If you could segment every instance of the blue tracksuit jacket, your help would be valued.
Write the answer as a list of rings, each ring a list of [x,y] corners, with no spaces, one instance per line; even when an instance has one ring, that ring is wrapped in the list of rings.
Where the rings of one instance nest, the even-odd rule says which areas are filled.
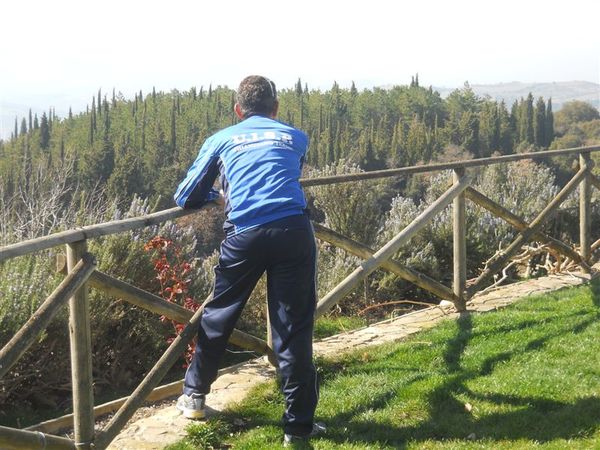
[[[219,173],[226,202],[225,211],[228,217],[223,228],[229,237],[255,227],[284,217],[303,213],[307,205],[299,180],[308,144],[307,136],[299,130],[271,118],[257,115],[250,117],[235,125],[222,130],[208,138],[202,146],[196,159],[178,188],[174,197],[177,204],[184,208],[194,208],[217,198],[218,194],[212,187]]]

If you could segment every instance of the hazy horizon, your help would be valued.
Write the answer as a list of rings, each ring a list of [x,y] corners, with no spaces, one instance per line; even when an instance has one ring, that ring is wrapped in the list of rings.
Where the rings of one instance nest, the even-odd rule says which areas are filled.
[[[108,94],[114,88],[128,98],[140,90],[187,90],[193,86],[224,85],[235,87],[244,76],[253,73],[263,74],[271,78],[282,88],[293,86],[299,76],[310,88],[329,89],[334,81],[347,88],[353,80],[359,89],[409,83],[412,75],[419,73],[422,86],[459,88],[467,81],[474,85],[518,82],[531,83],[574,81],[600,82],[600,39],[596,31],[600,2],[589,0],[530,2],[507,0],[495,6],[491,15],[488,4],[471,0],[444,1],[434,0],[397,4],[376,0],[367,3],[356,0],[322,2],[307,0],[301,4],[266,0],[256,3],[233,0],[205,3],[177,0],[166,3],[155,0],[125,2],[108,0],[100,4],[70,0],[32,0],[28,2],[10,2],[3,6],[3,25],[0,29],[0,106],[3,117],[10,106],[46,110],[53,106],[62,117],[71,105],[74,112],[82,110],[100,88]]]

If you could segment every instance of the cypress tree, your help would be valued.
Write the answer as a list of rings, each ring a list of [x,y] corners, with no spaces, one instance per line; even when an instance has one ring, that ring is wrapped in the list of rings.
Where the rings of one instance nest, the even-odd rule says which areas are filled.
[[[524,110],[523,123],[524,135],[522,139],[528,143],[532,144],[535,142],[534,123],[534,115],[533,96],[531,92],[528,95],[524,105]]]
[[[171,129],[170,138],[171,136],[170,143],[170,147],[173,158],[177,157],[176,156],[176,144],[177,146],[176,137],[176,105],[174,100],[172,107],[171,114],[171,122],[170,131]]]
[[[91,117],[91,125],[93,129],[93,131],[96,131],[97,129],[96,112],[95,99],[93,96],[92,100],[91,113],[90,119]]]
[[[36,112],[34,115],[34,130],[40,129],[39,128],[39,123],[38,119],[37,114]]]
[[[32,111],[30,107],[28,116],[29,118],[29,126],[28,128],[30,132],[33,130],[33,124]]]
[[[301,79],[299,77],[295,87],[295,92],[297,96],[301,96],[303,92],[302,87]]]
[[[69,120],[72,120],[73,118],[72,108],[70,106],[69,109],[68,116]]]
[[[545,118],[546,119],[545,126],[545,146],[548,147],[552,142],[554,138],[554,124],[552,106],[552,101],[550,97],[547,102]]]
[[[15,116],[14,129],[14,134],[13,132],[14,139],[17,139],[18,135],[18,117]]]
[[[544,101],[541,96],[536,103],[535,109],[534,124],[534,141],[537,147],[545,147],[546,145],[545,128],[546,130],[546,106]]]
[[[100,117],[102,115],[102,111],[101,106],[102,106],[101,99],[101,89],[99,89],[97,95],[97,113]]]
[[[27,122],[25,118],[22,118],[20,130],[20,134],[23,135],[27,134]]]
[[[50,131],[48,119],[45,112],[41,116],[40,131],[40,146],[42,149],[46,149],[49,147],[50,135]]]

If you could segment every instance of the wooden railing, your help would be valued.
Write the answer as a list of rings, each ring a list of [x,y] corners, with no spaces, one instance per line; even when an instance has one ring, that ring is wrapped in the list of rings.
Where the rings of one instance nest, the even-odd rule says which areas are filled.
[[[501,270],[523,245],[532,240],[543,242],[555,252],[577,263],[586,272],[590,272],[591,258],[590,217],[591,185],[600,188],[600,180],[591,172],[592,164],[590,154],[600,150],[600,146],[585,147],[478,159],[300,180],[305,187],[447,170],[453,170],[453,185],[384,246],[376,251],[318,223],[314,223],[316,237],[365,260],[355,270],[317,303],[316,317],[322,315],[351,292],[362,281],[378,268],[385,269],[441,298],[453,302],[457,311],[465,311],[467,300],[484,287],[490,278]],[[157,224],[198,212],[174,208],[145,216],[82,227],[6,246],[0,249],[0,261],[66,244],[66,277],[8,343],[0,351],[0,378],[4,377],[44,330],[61,307],[69,301],[73,407],[72,414],[22,430],[0,426],[0,448],[19,449],[45,448],[50,449],[75,449],[106,448],[143,402],[181,393],[182,381],[156,388],[196,334],[203,308],[210,298],[194,313],[154,295],[97,270],[94,256],[87,252],[87,240]],[[91,286],[140,307],[187,325],[130,396],[94,407],[88,290]],[[466,169],[527,159],[531,160],[570,155],[579,157],[579,170],[548,205],[529,223],[474,189]],[[451,204],[453,209],[453,282],[451,288],[392,259],[393,255],[437,215]],[[489,261],[485,269],[467,289],[466,280],[466,198],[506,221],[519,232],[507,248]],[[540,228],[557,212],[561,204],[579,186],[580,233],[579,252],[569,245],[543,233]],[[271,343],[235,329],[230,340],[232,344],[272,357]],[[117,411],[101,432],[94,433],[94,420],[97,415]],[[47,432],[71,425],[74,430],[74,439],[55,436]],[[233,370],[226,367],[220,374]],[[207,204],[203,209],[215,207]]]

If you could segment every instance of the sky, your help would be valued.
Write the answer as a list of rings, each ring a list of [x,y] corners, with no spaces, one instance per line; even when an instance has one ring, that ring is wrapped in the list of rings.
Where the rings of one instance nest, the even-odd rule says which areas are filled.
[[[329,89],[335,81],[348,88],[353,80],[359,89],[392,84],[409,84],[412,75],[418,73],[421,85],[440,87],[461,87],[466,80],[472,84],[487,84],[503,82],[600,81],[600,34],[598,30],[600,2],[596,0],[531,0],[475,1],[311,0],[293,1],[278,0],[147,1],[30,0],[3,2],[0,18],[0,115],[23,114],[28,106],[41,111],[53,106],[59,116],[65,116],[70,104],[75,112],[83,109],[100,87],[107,94],[114,89],[130,99],[136,91],[187,89],[193,86],[226,85],[233,88],[249,73],[269,76],[281,88],[293,87],[299,77],[311,89]],[[6,137],[7,130],[0,129],[0,136]]]

